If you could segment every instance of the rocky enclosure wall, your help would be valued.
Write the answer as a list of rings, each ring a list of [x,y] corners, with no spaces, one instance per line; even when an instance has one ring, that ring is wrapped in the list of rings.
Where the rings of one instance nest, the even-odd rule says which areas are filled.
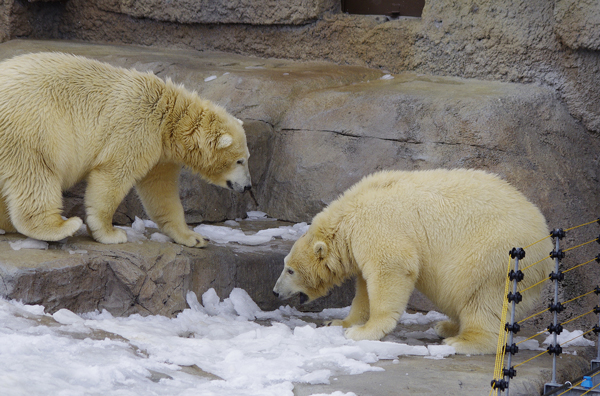
[[[426,1],[422,18],[401,18],[393,20],[383,16],[359,16],[342,14],[337,0],[295,0],[286,2],[250,0],[224,1],[108,0],[25,1],[19,0],[4,0],[0,20],[0,38],[6,39],[18,37],[75,39],[88,41],[177,47],[201,50],[217,50],[257,56],[302,60],[323,60],[382,69],[397,73],[403,71],[491,80],[542,84],[555,89],[566,103],[571,114],[591,131],[600,132],[600,55],[600,3],[594,0],[490,0]]]
[[[379,169],[415,169],[471,167],[493,171],[510,181],[542,209],[551,226],[572,226],[591,220],[600,214],[600,89],[598,78],[600,71],[600,3],[593,0],[485,0],[427,1],[421,18],[390,19],[380,16],[341,15],[336,3],[314,0],[289,2],[298,12],[290,14],[274,5],[257,13],[258,2],[242,1],[223,19],[205,9],[161,8],[167,1],[88,0],[38,1],[4,0],[0,6],[0,39],[28,38],[61,39],[128,44],[122,47],[55,47],[123,66],[152,71],[163,77],[168,76],[222,105],[245,122],[251,153],[250,164],[260,209],[282,220],[307,221],[362,176]],[[182,195],[188,222],[215,221],[242,216],[247,209],[256,209],[249,198],[209,186],[187,173],[182,176]],[[600,274],[598,268],[580,270],[576,278],[566,281],[565,295],[570,298],[588,290]],[[136,198],[130,195],[114,219],[125,223],[142,210]],[[65,209],[68,214],[81,214],[81,186],[68,193]],[[18,40],[3,44],[2,57],[12,56],[25,48]],[[576,230],[566,243],[583,242],[583,230]],[[197,51],[153,51],[153,47],[183,48]],[[393,80],[379,80],[385,72],[402,73]],[[25,50],[48,50],[53,45],[41,43]],[[287,60],[326,61],[333,63],[294,63]],[[191,8],[196,2],[168,2]],[[225,56],[209,52],[215,50],[230,52]],[[233,53],[263,57],[236,57]],[[203,81],[214,74],[218,79],[208,82]],[[130,45],[151,46],[143,50]]]

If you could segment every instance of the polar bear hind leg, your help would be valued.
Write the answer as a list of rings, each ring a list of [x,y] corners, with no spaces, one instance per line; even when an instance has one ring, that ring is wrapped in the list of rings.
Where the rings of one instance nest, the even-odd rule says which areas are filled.
[[[454,336],[458,335],[460,328],[458,323],[452,320],[446,321],[441,321],[436,324],[434,328],[436,332],[436,334],[442,338],[454,337]]]
[[[73,235],[83,223],[79,216],[65,220],[61,217],[62,201],[62,192],[60,186],[60,181],[48,173],[40,172],[35,175],[29,175],[26,182],[19,180],[5,180],[4,185],[5,198],[0,205],[0,223],[3,227],[7,227],[6,231],[11,231],[10,222],[18,232],[32,238],[47,241],[58,241]],[[7,211],[10,217],[9,221],[4,217]]]
[[[460,330],[458,334],[451,337],[445,338],[443,342],[448,345],[453,346],[458,354],[484,354],[495,353],[498,339],[499,320],[495,321],[490,321],[490,316],[497,318],[488,312],[475,311],[468,316],[464,315],[460,317]]]
[[[18,231],[14,227],[10,219],[7,205],[5,200],[0,194],[0,230],[10,233]]]

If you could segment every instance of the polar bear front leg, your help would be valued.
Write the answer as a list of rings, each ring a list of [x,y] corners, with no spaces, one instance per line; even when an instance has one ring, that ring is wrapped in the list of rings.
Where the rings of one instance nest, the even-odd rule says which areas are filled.
[[[355,286],[356,288],[356,293],[351,305],[350,311],[347,317],[343,320],[334,320],[326,324],[329,326],[340,326],[347,328],[357,325],[362,325],[369,319],[369,297],[366,282],[360,273],[357,277]]]
[[[379,340],[392,331],[396,326],[398,321],[405,309],[415,285],[415,278],[401,272],[386,271],[380,269],[386,267],[379,267],[367,274],[363,274],[366,280],[369,301],[370,313],[368,321],[363,326],[355,326],[347,329],[345,333],[348,338],[355,340]]]
[[[124,230],[113,227],[112,220],[115,212],[118,206],[131,188],[133,183],[114,175],[112,171],[108,170],[107,171],[95,169],[91,171],[88,177],[85,198],[86,211],[87,217],[86,222],[89,230],[96,241],[106,244],[115,244],[127,242],[127,236]]]
[[[180,166],[172,163],[159,163],[140,181],[136,185],[136,189],[144,207],[146,212],[155,223],[159,226],[160,230],[169,236],[177,243],[190,247],[195,247],[200,248],[206,246],[208,242],[203,236],[189,229],[185,221],[184,212],[179,195],[179,180]]]

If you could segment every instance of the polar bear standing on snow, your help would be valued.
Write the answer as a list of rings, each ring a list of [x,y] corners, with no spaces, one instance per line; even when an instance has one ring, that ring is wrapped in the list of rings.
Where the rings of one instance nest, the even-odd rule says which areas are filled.
[[[87,180],[85,199],[88,228],[96,240],[103,243],[122,243],[128,241],[125,232],[112,226],[112,218],[117,207],[131,188],[135,186],[147,213],[163,231],[178,243],[192,247],[206,246],[204,238],[187,227],[178,191],[178,179],[181,166],[190,168],[210,183],[242,192],[250,188],[251,182],[247,163],[249,155],[242,123],[221,108],[168,80],[164,81],[152,74],[118,68],[82,57],[58,53],[38,53],[20,56],[0,63],[0,228],[10,232],[17,231],[32,238],[54,241],[70,236],[83,225],[81,219],[73,217],[65,221],[61,218],[62,192],[83,179]]]
[[[415,287],[427,296],[450,320],[436,324],[436,332],[460,353],[495,353],[498,336],[510,248],[524,247],[549,235],[546,222],[540,211],[513,187],[493,174],[471,170],[435,170],[410,172],[393,171],[376,173],[363,179],[315,217],[307,233],[298,240],[284,261],[284,269],[275,286],[274,293],[284,299],[300,293],[302,302],[324,296],[332,286],[340,284],[349,277],[356,277],[356,294],[349,314],[344,320],[331,323],[347,328],[346,336],[355,340],[380,339],[394,329]],[[546,260],[526,270],[519,288],[526,288],[547,277],[552,268],[551,260]],[[544,259],[553,247],[549,238],[526,249],[525,265]],[[541,291],[541,285],[523,293],[523,301],[517,305],[516,316],[522,316],[531,308]]]

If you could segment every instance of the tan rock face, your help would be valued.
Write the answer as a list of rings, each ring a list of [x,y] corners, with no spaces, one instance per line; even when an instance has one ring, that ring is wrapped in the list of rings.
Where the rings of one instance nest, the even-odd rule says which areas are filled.
[[[98,7],[103,10],[124,14],[140,18],[149,18],[161,21],[184,23],[224,23],[261,25],[284,24],[301,24],[313,21],[321,17],[324,12],[339,9],[339,4],[331,0],[312,0],[308,1],[296,0],[283,2],[275,0],[266,1],[258,0],[245,1],[237,0],[209,1],[185,0],[181,1],[151,0],[111,0],[98,2]]]
[[[600,50],[600,3],[592,0],[557,0],[554,9],[554,14],[556,22],[555,30],[562,43],[572,49],[577,49]]]
[[[107,0],[101,1],[71,0],[67,2],[5,2],[0,23],[0,37],[63,38],[102,42],[225,51],[255,56],[302,60],[324,60],[346,65],[359,65],[388,70],[397,73],[407,71],[430,74],[510,82],[542,84],[555,90],[566,103],[570,113],[590,130],[600,132],[600,88],[597,70],[600,62],[598,52],[598,3],[593,0],[513,0],[500,2],[492,0],[427,1],[421,18],[403,18],[391,20],[384,16],[359,16],[339,13],[339,2],[328,0],[294,1],[289,2],[239,1],[196,2],[192,1],[167,2],[162,0]]]
[[[0,235],[0,296],[21,301],[28,304],[42,304],[50,314],[64,307],[77,313],[106,309],[114,315],[122,316],[134,313],[173,316],[185,309],[187,291],[194,291],[200,299],[202,294],[212,287],[222,299],[228,297],[234,287],[243,288],[263,310],[275,310],[283,303],[272,294],[272,289],[283,265],[283,259],[291,247],[292,241],[275,240],[264,245],[254,246],[244,246],[235,244],[221,245],[211,244],[205,249],[193,249],[170,243],[160,243],[149,241],[112,245],[99,244],[88,237],[73,237],[62,243],[50,242],[48,250],[23,249],[16,251],[9,244],[25,238],[21,234]],[[342,288],[337,289],[329,296],[303,308],[309,310],[320,310],[326,307],[350,305],[354,289],[347,284]],[[279,226],[275,222],[269,221],[262,225],[254,223],[254,228],[258,229]],[[416,304],[422,309],[428,303],[417,300]]]

